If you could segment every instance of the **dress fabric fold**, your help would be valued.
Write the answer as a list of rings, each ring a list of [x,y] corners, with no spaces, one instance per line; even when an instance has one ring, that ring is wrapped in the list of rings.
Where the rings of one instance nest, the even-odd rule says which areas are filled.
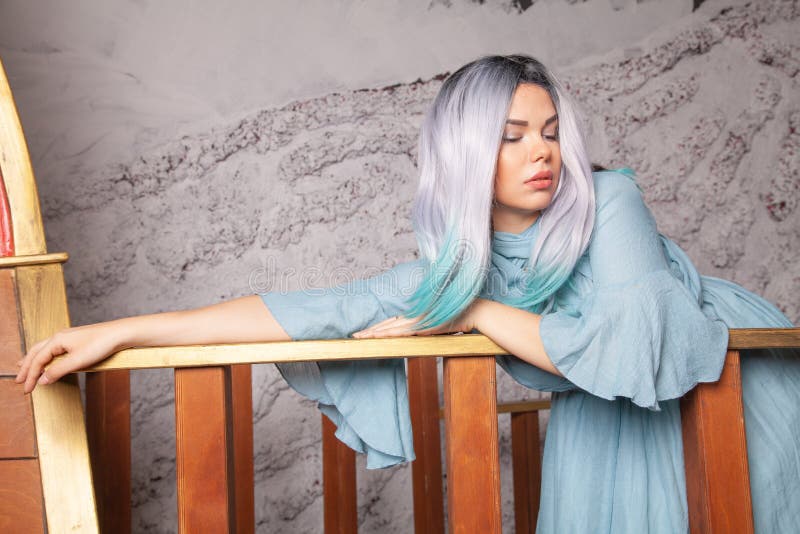
[[[658,234],[654,220],[629,172],[595,172],[596,222],[590,245],[542,318],[540,330],[546,352],[563,376],[553,375],[512,356],[498,357],[498,364],[516,380],[533,389],[551,392],[552,409],[545,442],[538,533],[688,533],[679,397],[699,383],[718,380],[725,358],[729,328],[792,326],[774,305],[733,283],[699,275],[685,253],[675,243]],[[742,363],[746,432],[756,533],[800,532],[800,358],[785,351],[745,351]],[[414,459],[404,367],[401,360],[278,365],[285,378],[297,391],[319,402],[320,408],[338,426],[337,437],[357,451],[366,453],[368,468],[385,467]],[[418,261],[401,264],[376,277],[324,290],[264,293],[260,297],[292,339],[347,338],[354,332],[409,309],[407,300],[422,277],[424,263]],[[526,265],[539,231],[538,221],[520,234],[494,232],[490,280],[481,296],[503,302],[523,290]]]

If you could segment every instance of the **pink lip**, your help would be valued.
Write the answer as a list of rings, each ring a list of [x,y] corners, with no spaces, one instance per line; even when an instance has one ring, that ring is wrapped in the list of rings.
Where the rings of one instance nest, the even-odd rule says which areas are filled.
[[[546,170],[537,173],[533,176],[524,182],[525,185],[529,185],[537,189],[546,189],[551,185],[552,181],[552,171]]]

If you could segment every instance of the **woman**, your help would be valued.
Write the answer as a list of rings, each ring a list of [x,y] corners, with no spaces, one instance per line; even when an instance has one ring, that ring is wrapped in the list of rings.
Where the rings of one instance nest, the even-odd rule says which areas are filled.
[[[91,364],[124,347],[134,346],[347,337],[363,338],[480,331],[515,356],[500,358],[500,364],[523,385],[554,393],[544,455],[539,532],[687,532],[688,525],[678,398],[698,383],[718,380],[724,360],[729,327],[791,326],[784,316],[766,301],[729,282],[700,276],[682,251],[659,233],[629,171],[592,173],[575,111],[554,77],[538,61],[526,56],[491,56],[465,65],[445,81],[422,126],[419,149],[420,182],[413,215],[422,258],[377,276],[310,296],[302,292],[253,296],[195,310],[137,317],[66,330],[33,346],[23,360],[18,378],[27,391]],[[743,358],[743,389],[756,532],[789,532],[800,528],[800,450],[794,440],[800,433],[800,362],[771,353],[759,358]],[[367,467],[383,467],[413,458],[403,364],[400,360],[281,365],[284,376],[298,391],[314,399],[338,427],[337,437],[367,455]],[[69,355],[42,371],[54,355]]]

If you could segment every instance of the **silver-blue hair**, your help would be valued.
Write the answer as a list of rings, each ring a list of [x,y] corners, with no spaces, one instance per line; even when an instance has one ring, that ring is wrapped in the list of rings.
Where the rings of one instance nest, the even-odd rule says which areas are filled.
[[[480,293],[486,281],[491,259],[492,208],[497,160],[506,119],[514,92],[519,84],[534,84],[546,89],[559,116],[559,137],[562,165],[558,188],[551,203],[540,215],[538,236],[530,257],[524,295],[507,303],[533,311],[543,311],[554,294],[566,281],[589,242],[594,222],[594,191],[590,164],[577,111],[555,76],[536,59],[522,55],[483,57],[462,67],[445,80],[423,121],[418,146],[419,183],[413,210],[413,221],[421,256],[429,262],[423,281],[412,296],[409,317],[421,317],[418,328],[439,326],[458,317]]]

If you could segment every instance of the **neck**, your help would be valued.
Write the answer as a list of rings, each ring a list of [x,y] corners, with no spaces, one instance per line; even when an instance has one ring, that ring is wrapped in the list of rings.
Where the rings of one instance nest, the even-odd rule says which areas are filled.
[[[506,211],[502,211],[495,209],[492,214],[492,222],[493,230],[517,234],[521,233],[535,223],[541,212],[529,213],[513,213]]]

